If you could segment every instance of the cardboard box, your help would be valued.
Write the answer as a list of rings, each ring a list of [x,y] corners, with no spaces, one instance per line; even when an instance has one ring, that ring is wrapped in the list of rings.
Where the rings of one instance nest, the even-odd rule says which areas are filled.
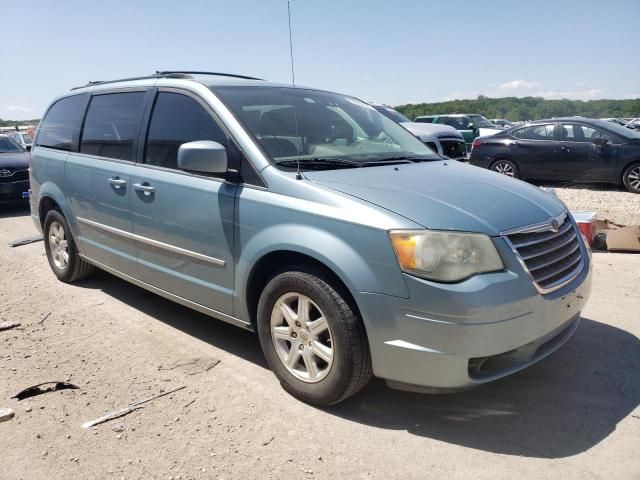
[[[606,243],[609,251],[640,252],[640,225],[630,226],[607,231]]]

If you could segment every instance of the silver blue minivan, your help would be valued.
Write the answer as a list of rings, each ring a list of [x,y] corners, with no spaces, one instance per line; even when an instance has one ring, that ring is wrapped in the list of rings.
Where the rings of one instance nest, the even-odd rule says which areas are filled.
[[[426,392],[455,391],[498,379],[533,364],[561,346],[575,331],[590,290],[590,251],[565,205],[550,193],[499,174],[442,158],[402,127],[357,98],[319,90],[271,83],[248,77],[215,73],[170,71],[145,77],[92,83],[72,90],[52,103],[41,121],[32,151],[30,206],[35,225],[44,232],[46,254],[54,274],[63,282],[81,281],[98,268],[208,315],[258,333],[266,360],[285,389],[299,399],[319,406],[337,403],[362,389],[373,376],[385,379],[392,388]]]

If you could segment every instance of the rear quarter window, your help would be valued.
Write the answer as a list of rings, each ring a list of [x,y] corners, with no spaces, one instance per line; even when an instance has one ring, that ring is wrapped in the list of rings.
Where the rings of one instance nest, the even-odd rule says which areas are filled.
[[[63,98],[57,101],[50,107],[40,125],[36,140],[36,145],[66,151],[77,151],[78,147],[78,142],[82,121],[88,100],[88,94],[81,94]]]

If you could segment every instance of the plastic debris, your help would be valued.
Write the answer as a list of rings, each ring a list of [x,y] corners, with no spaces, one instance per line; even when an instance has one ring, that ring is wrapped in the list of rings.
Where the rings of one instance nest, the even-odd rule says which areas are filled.
[[[1,323],[0,324],[0,331],[8,330],[14,328],[15,328],[21,325],[20,323],[12,322],[3,322]]]
[[[25,245],[44,240],[42,236],[34,236],[32,237],[27,237],[19,239],[14,240],[10,242],[9,241],[9,246],[12,247],[16,247]]]
[[[15,398],[21,400],[32,397],[51,392],[67,389],[79,389],[79,387],[73,384],[67,382],[57,381],[53,381],[47,382],[28,387],[21,391],[11,398]],[[50,384],[50,387],[42,388],[42,387]]]
[[[8,421],[8,420],[12,419],[15,415],[15,413],[13,409],[9,408],[0,408],[0,422]]]
[[[122,417],[137,410],[145,407],[145,404],[159,398],[176,392],[185,388],[187,386],[182,386],[175,389],[155,395],[151,397],[132,403],[126,407],[120,409],[109,413],[96,419],[84,422],[81,427],[86,429],[99,424]]]

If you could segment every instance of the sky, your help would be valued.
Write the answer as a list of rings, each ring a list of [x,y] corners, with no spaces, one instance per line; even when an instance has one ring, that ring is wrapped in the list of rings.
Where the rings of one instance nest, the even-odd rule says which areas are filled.
[[[349,94],[368,101],[393,105],[476,97],[481,94],[493,97],[516,96],[581,99],[640,98],[640,55],[637,44],[640,31],[640,0],[475,1],[401,0],[291,0],[295,76],[297,84]],[[281,82],[291,82],[291,71],[286,0],[174,0],[170,1],[72,0],[0,0],[0,119],[38,119],[52,98],[88,81],[144,75],[166,69],[208,70],[244,74]]]

